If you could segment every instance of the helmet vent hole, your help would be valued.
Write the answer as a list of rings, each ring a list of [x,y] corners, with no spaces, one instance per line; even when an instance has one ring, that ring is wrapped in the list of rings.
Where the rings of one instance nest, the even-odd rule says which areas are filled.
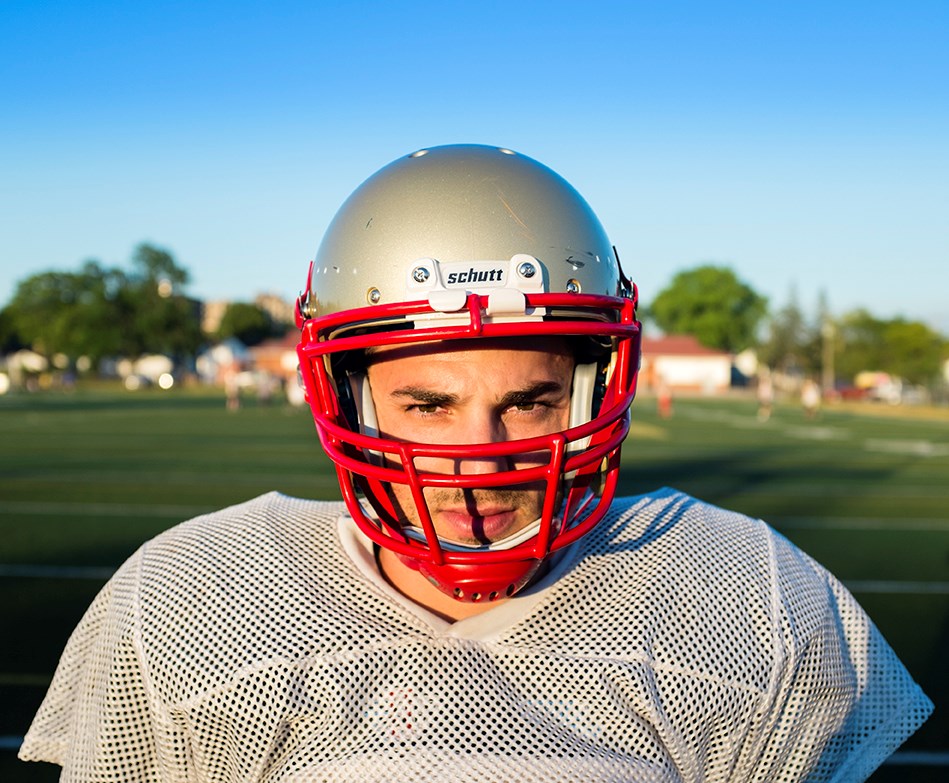
[[[514,584],[510,584],[507,588],[505,592],[507,597],[511,597],[514,593],[516,588]]]
[[[482,596],[480,592],[476,592],[471,595],[471,600],[475,602],[480,601]]]
[[[493,591],[489,594],[488,599],[490,601],[494,601],[498,599],[499,595],[498,591]]]
[[[453,592],[455,598],[459,599],[463,599],[464,597],[464,593],[461,589],[456,587]]]

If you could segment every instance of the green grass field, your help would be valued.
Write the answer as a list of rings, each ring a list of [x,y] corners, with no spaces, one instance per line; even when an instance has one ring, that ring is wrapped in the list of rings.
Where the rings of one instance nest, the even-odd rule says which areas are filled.
[[[42,697],[67,636],[109,573],[150,536],[188,517],[273,490],[316,499],[339,496],[328,461],[320,452],[308,412],[279,405],[264,407],[251,402],[237,412],[226,412],[222,395],[214,392],[80,392],[0,397],[0,601],[4,642],[0,648],[0,739],[0,781],[55,781],[59,768],[15,762],[15,747]],[[828,409],[817,420],[806,420],[796,406],[778,407],[769,422],[758,422],[752,400],[679,399],[672,419],[658,419],[653,402],[645,397],[634,405],[634,430],[625,451],[622,493],[634,494],[670,485],[717,504],[764,518],[837,574],[850,587],[936,704],[936,713],[904,749],[903,762],[883,767],[873,781],[942,781],[949,778],[949,664],[949,416],[905,416],[891,410],[855,411]]]

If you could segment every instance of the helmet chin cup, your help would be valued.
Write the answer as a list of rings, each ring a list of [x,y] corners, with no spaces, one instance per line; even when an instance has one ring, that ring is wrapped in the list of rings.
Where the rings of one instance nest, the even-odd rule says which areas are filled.
[[[504,563],[461,566],[448,564],[437,566],[430,563],[420,562],[414,565],[429,581],[442,592],[461,602],[468,603],[489,603],[499,599],[513,596],[522,589],[534,578],[544,561],[531,559]]]
[[[515,595],[533,579],[543,564],[543,560],[531,559],[495,564],[461,565],[449,564],[436,565],[404,555],[398,555],[400,561],[406,566],[421,573],[429,582],[443,593],[458,601],[466,603],[488,603]]]

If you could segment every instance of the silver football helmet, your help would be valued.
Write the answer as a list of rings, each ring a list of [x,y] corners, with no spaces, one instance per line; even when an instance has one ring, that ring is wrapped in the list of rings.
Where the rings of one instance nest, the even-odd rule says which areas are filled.
[[[462,600],[489,600],[517,592],[551,553],[580,538],[603,518],[616,487],[620,445],[627,432],[639,361],[640,326],[635,316],[636,295],[599,220],[577,191],[552,170],[525,156],[494,146],[456,145],[421,150],[391,163],[364,182],[343,204],[325,234],[298,305],[300,370],[323,447],[336,464],[343,495],[357,524],[376,544],[393,549],[446,593]],[[383,438],[376,429],[372,397],[365,371],[365,353],[382,346],[423,342],[505,337],[527,340],[540,335],[565,335],[575,347],[576,361],[569,428],[546,437],[500,444],[408,444]],[[528,535],[501,546],[462,548],[438,539],[425,507],[423,489],[450,481],[462,488],[521,484],[528,480],[517,469],[486,477],[427,474],[406,463],[425,456],[472,458],[479,453],[512,454],[548,452],[545,513]],[[394,482],[408,485],[417,499],[421,528],[408,529],[393,505],[386,487]]]

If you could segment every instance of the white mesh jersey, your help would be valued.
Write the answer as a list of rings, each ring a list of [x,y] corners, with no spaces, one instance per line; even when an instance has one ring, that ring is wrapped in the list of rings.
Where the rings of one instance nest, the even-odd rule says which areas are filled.
[[[530,781],[861,781],[925,719],[932,706],[855,601],[830,574],[763,523],[667,490],[614,502],[610,517],[557,561],[541,584],[477,617],[449,624],[399,596],[378,576],[371,550],[338,503],[306,501],[273,494],[179,525],[144,545],[103,589],[68,642],[50,689],[20,751],[21,758],[61,763],[66,781]]]

